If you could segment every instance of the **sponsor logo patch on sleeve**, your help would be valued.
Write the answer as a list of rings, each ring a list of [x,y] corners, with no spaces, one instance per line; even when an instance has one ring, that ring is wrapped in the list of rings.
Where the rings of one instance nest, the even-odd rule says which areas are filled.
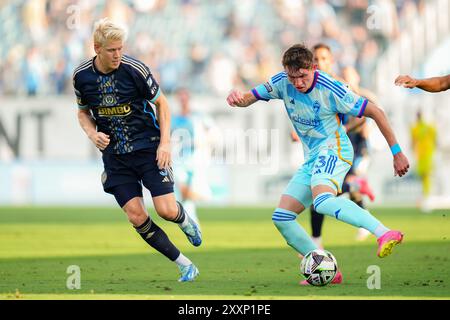
[[[264,82],[264,87],[266,88],[267,92],[272,92],[273,90],[272,86],[268,83],[270,82],[266,82],[265,84]]]

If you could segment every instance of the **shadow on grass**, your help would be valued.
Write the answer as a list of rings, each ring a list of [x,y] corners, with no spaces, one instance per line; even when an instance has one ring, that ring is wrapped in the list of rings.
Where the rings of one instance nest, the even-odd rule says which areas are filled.
[[[160,295],[175,296],[180,295],[207,296],[211,295],[242,296],[253,298],[260,296],[275,296],[281,298],[302,298],[310,296],[330,296],[338,299],[347,296],[356,296],[372,298],[381,297],[399,297],[412,298],[416,297],[441,298],[449,298],[450,264],[448,250],[448,242],[411,242],[396,249],[392,256],[381,260],[375,256],[376,249],[373,245],[348,247],[339,246],[326,248],[335,255],[344,274],[344,284],[319,288],[299,286],[298,282],[302,279],[298,272],[300,260],[292,250],[286,247],[278,249],[241,249],[208,251],[207,253],[190,253],[189,256],[199,268],[201,273],[197,281],[190,283],[177,283],[178,271],[175,265],[159,254],[143,254],[103,256],[83,256],[33,259],[0,259],[0,294],[13,294],[18,291],[22,294],[74,294],[75,300],[77,294],[119,294]],[[78,265],[81,269],[81,290],[70,290],[65,287],[69,275],[65,272],[70,265]],[[381,272],[381,289],[368,290],[366,281],[372,274],[366,271],[370,265],[379,265]]]

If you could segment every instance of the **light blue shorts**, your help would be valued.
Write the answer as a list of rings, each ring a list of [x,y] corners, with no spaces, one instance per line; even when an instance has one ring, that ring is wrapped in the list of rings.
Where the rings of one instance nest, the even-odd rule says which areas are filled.
[[[327,148],[320,151],[317,157],[310,159],[300,167],[291,179],[283,194],[288,195],[296,199],[306,208],[312,204],[312,188],[319,185],[326,185],[335,189],[337,193],[341,193],[342,184],[348,171],[350,170],[353,158],[353,150],[351,146],[344,149]]]

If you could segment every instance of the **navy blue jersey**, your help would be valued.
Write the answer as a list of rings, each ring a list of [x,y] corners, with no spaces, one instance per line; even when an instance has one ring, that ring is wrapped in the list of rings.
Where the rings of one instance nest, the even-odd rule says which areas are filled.
[[[159,145],[160,131],[153,103],[158,97],[161,91],[158,84],[153,77],[148,67],[140,61],[124,55],[118,68],[106,75],[95,68],[94,57],[82,63],[74,70],[73,81],[78,107],[85,110],[89,110],[96,124],[98,132],[102,132],[110,136],[110,143],[103,152],[115,154],[123,154],[142,149],[154,147]]]

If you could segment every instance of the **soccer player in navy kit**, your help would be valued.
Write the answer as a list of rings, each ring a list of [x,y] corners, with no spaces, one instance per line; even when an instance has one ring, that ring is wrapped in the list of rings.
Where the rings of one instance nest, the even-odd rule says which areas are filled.
[[[124,29],[105,18],[95,24],[93,37],[96,56],[82,63],[74,72],[73,80],[78,106],[78,118],[80,125],[89,138],[102,153],[104,168],[102,179],[104,191],[113,195],[136,230],[149,245],[177,264],[181,273],[180,282],[195,280],[199,272],[195,265],[176,248],[164,231],[151,220],[144,205],[142,190],[142,184],[150,190],[156,212],[164,219],[178,224],[189,240],[195,246],[199,246],[202,241],[201,233],[199,227],[188,215],[180,203],[176,201],[173,191],[173,175],[171,165],[170,142],[170,112],[168,102],[147,66],[141,62],[121,53],[126,34]]]

